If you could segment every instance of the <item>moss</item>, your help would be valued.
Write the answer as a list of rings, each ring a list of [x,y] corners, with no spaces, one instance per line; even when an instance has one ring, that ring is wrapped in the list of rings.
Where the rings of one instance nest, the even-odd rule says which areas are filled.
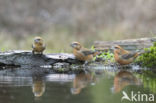
[[[150,68],[154,68],[156,65],[156,43],[155,41],[154,45],[149,48],[145,48],[145,53],[143,54],[139,57],[138,56],[137,62],[140,62],[138,63],[142,65],[141,66]]]

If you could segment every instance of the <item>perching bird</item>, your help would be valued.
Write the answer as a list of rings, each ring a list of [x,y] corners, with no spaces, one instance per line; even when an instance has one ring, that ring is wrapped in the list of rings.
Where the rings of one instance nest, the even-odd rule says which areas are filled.
[[[73,49],[73,54],[75,55],[76,59],[77,59],[81,61],[85,61],[90,62],[93,58],[95,56],[99,54],[99,52],[93,50],[89,50],[89,49],[83,47],[80,43],[76,42],[73,42],[71,45],[71,46]]]
[[[46,47],[44,43],[42,38],[40,37],[35,37],[34,42],[32,46],[33,50],[32,51],[33,54],[37,53],[38,54],[42,54]]]
[[[118,45],[117,44],[114,48],[114,55],[115,61],[121,65],[127,65],[131,63],[135,60],[137,56],[141,54],[142,53],[136,52],[130,52],[126,50],[125,50],[121,47]]]

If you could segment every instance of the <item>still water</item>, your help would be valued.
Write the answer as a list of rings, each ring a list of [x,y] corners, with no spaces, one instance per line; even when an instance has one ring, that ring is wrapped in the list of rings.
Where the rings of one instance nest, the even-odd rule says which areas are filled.
[[[57,74],[50,70],[52,69],[38,68],[9,68],[0,70],[0,103],[151,103],[155,103],[156,85],[156,78],[155,71],[141,70],[134,70],[133,68],[127,69],[109,68],[96,67],[98,68],[90,68],[90,71],[73,74],[74,73],[68,74]],[[128,99],[124,99],[125,96],[128,96]]]

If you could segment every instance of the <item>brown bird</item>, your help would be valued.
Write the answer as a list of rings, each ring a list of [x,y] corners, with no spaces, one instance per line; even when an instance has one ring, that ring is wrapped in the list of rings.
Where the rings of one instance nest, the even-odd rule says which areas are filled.
[[[114,48],[114,55],[115,61],[121,65],[127,65],[131,63],[135,60],[137,56],[141,54],[142,53],[136,52],[130,52],[126,50],[125,50],[121,47],[118,45],[117,44]]]
[[[80,60],[81,61],[85,61],[90,62],[93,58],[95,56],[99,54],[99,52],[92,50],[88,50],[90,49],[85,48],[78,42],[74,42],[70,44],[72,45],[71,46],[73,49],[73,54],[75,55],[76,59]]]
[[[38,54],[42,54],[46,47],[44,43],[42,38],[40,37],[35,37],[34,42],[32,46],[33,50],[32,51],[33,54],[37,53]]]

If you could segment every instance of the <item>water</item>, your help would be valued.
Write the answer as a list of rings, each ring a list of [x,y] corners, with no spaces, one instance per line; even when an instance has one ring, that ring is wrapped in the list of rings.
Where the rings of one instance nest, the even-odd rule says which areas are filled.
[[[0,71],[0,103],[150,103],[149,99],[151,93],[155,98],[156,88],[156,80],[155,71],[145,71],[137,69],[133,69],[133,68],[126,70],[108,67],[98,66],[100,67],[89,67],[90,71],[78,73],[79,74],[59,74],[53,73],[52,69],[38,68],[8,68]],[[124,99],[121,101],[124,92],[127,94],[131,100],[131,101]],[[131,99],[131,93],[137,94],[136,95],[137,102]],[[142,94],[145,94],[144,98],[141,98]],[[155,99],[151,103],[155,103]]]

